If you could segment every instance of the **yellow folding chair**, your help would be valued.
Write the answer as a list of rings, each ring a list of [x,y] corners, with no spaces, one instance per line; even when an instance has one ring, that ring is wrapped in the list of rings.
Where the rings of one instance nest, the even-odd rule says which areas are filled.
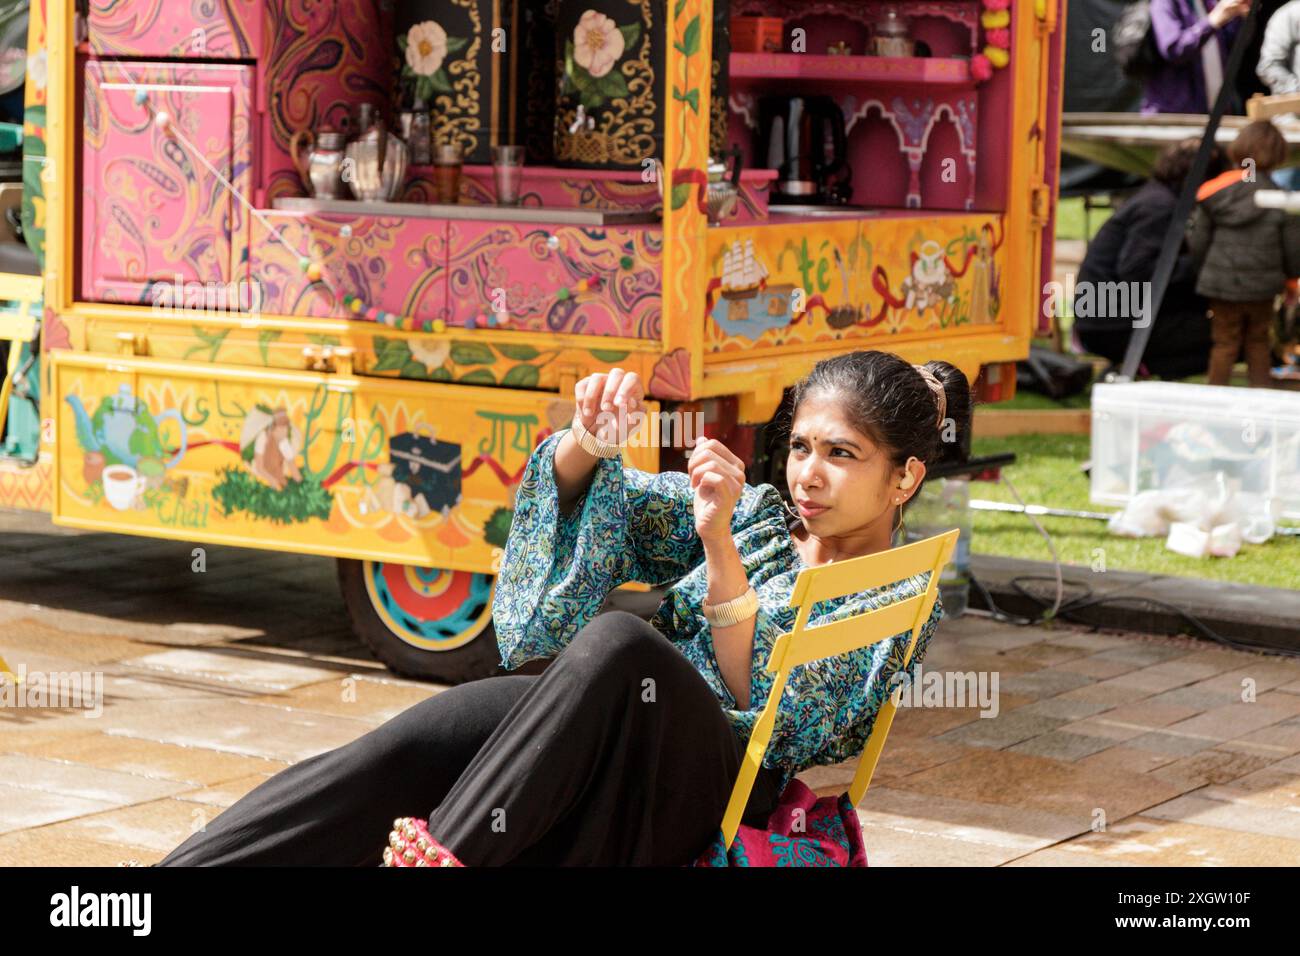
[[[8,339],[11,343],[3,381],[0,385],[0,443],[4,438],[10,397],[13,385],[13,378],[20,361],[20,344],[33,341],[36,334],[36,319],[31,315],[33,303],[39,301],[43,294],[43,279],[39,276],[31,276],[0,272],[0,301],[15,301],[18,305],[16,312],[0,314],[0,339]]]
[[[921,629],[930,616],[937,595],[940,573],[952,556],[960,532],[955,529],[915,543],[858,558],[802,570],[796,579],[789,606],[798,609],[793,629],[776,639],[765,670],[776,675],[766,702],[752,732],[722,824],[725,848],[731,847],[771,738],[783,690],[793,667],[819,659],[836,656],[883,641],[910,629],[911,636],[904,658],[904,669],[909,664]],[[810,629],[807,624],[811,609],[821,601],[839,598],[905,579],[930,570],[927,588],[919,595]],[[869,739],[863,751],[849,793],[852,804],[858,806],[866,792],[897,709],[891,698],[886,699],[879,712]]]

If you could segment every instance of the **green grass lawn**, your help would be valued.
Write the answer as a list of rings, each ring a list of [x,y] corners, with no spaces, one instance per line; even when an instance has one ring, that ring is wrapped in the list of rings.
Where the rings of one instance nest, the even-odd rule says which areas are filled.
[[[1244,545],[1235,558],[1197,560],[1172,553],[1164,547],[1164,537],[1136,539],[1110,535],[1104,521],[1040,516],[1039,523],[1050,533],[1062,562],[1091,568],[1097,559],[1097,549],[1102,549],[1106,569],[1203,578],[1294,589],[1300,578],[1300,537],[1275,537],[1262,545]],[[1026,504],[1108,513],[1119,509],[1090,503],[1088,479],[1079,467],[1089,456],[1089,435],[1028,435],[975,440],[973,454],[1015,451],[1018,461],[1005,470]],[[1023,514],[977,511],[973,513],[973,550],[979,553],[1048,561],[1052,558],[1046,543]],[[1002,484],[973,483],[970,497],[1007,502],[1015,501]]]

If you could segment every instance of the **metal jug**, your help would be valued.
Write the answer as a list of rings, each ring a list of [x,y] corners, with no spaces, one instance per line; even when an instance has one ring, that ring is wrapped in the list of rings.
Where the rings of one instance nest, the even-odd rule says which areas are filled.
[[[303,182],[313,197],[324,199],[338,199],[343,191],[342,167],[345,156],[346,133],[325,126],[315,134],[305,129],[295,133],[290,142],[290,154]]]

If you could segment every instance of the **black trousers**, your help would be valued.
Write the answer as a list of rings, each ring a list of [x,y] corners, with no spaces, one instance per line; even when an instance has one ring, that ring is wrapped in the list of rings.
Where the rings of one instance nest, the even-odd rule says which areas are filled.
[[[611,610],[595,617],[541,674],[495,676],[449,688],[412,707],[349,744],[305,760],[265,781],[176,848],[157,865],[378,865],[394,817],[428,816],[430,833],[467,865],[683,865],[704,851],[718,829],[742,759],[742,746],[703,678],[669,640],[638,616]],[[761,828],[779,800],[780,772],[763,768],[756,780],[743,820]]]

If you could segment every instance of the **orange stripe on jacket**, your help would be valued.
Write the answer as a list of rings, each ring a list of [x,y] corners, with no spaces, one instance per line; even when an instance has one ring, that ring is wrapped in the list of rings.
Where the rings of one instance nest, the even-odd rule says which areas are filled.
[[[1196,197],[1198,201],[1202,201],[1217,192],[1235,183],[1244,179],[1245,169],[1234,169],[1223,173],[1203,183],[1198,190]]]

